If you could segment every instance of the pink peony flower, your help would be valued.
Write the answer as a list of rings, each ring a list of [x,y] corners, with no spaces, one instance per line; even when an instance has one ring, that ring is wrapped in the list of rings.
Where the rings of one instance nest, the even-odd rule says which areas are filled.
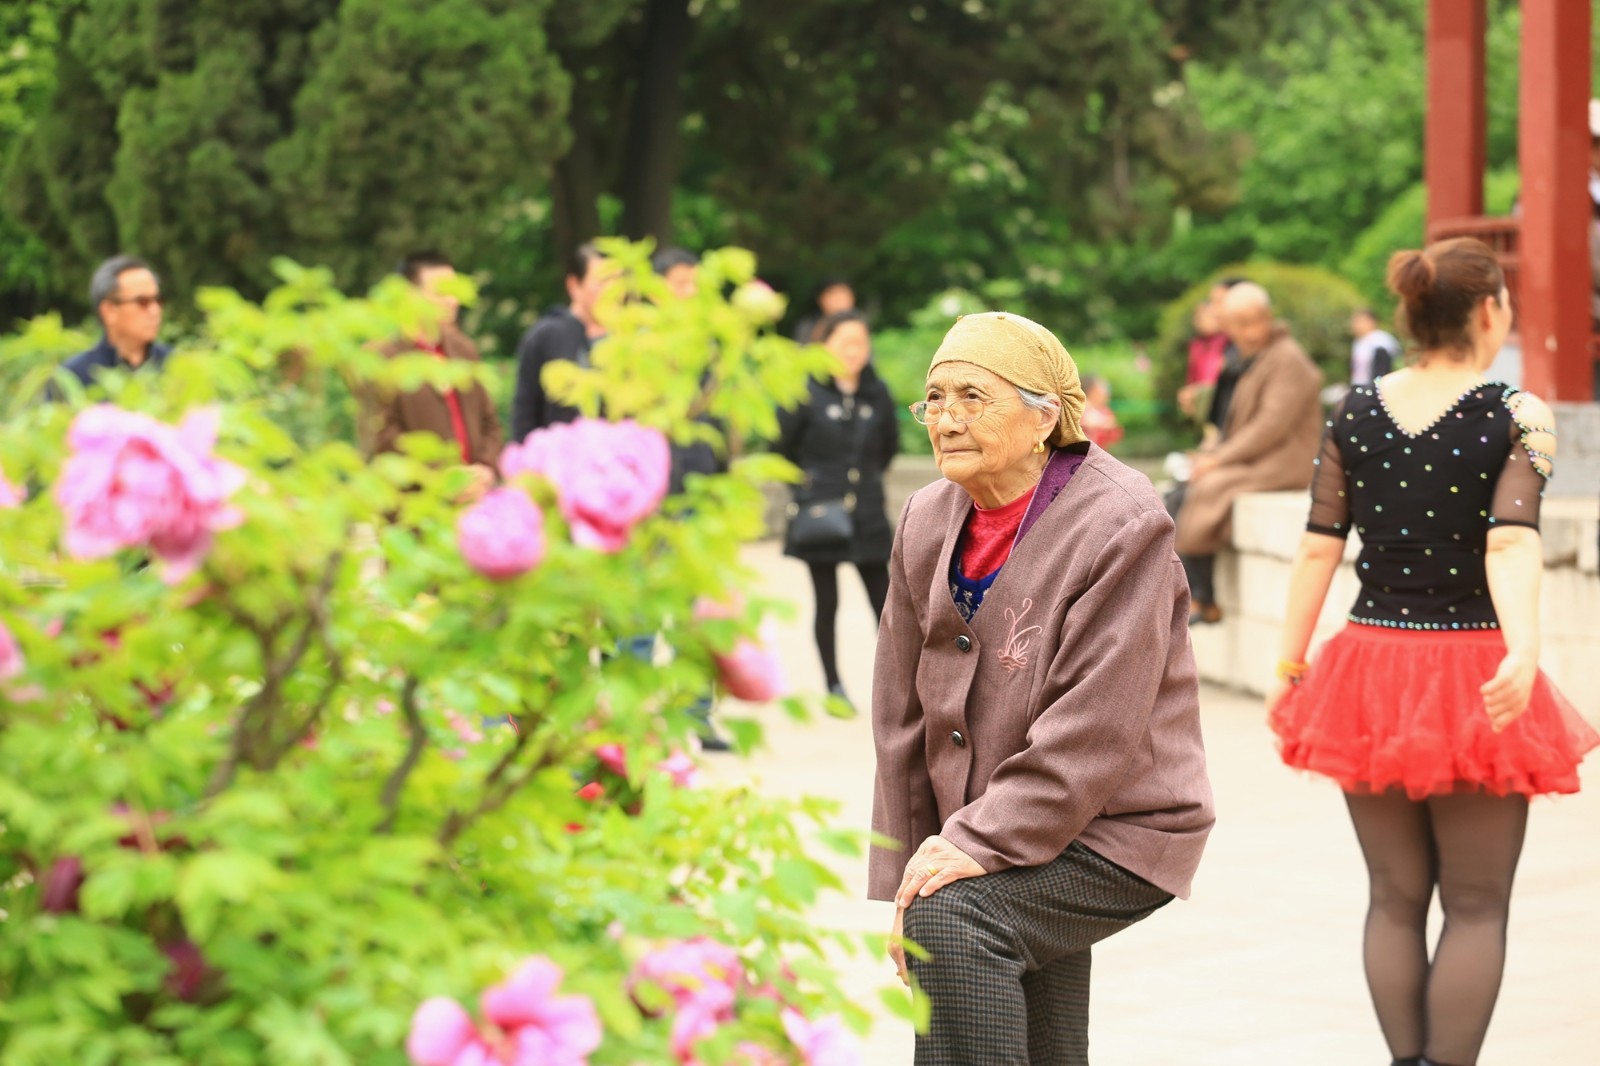
[[[632,528],[655,511],[667,492],[671,457],[664,434],[630,421],[612,423],[597,419],[581,419],[531,433],[522,445],[506,449],[501,461],[502,473],[509,478],[530,472],[546,478],[555,486],[563,516],[571,527],[574,544],[612,554],[622,549]]]
[[[546,548],[542,511],[521,489],[503,487],[492,490],[460,514],[457,521],[457,538],[460,551],[471,566],[492,580],[507,580],[535,568],[544,556]]]
[[[858,1040],[846,1027],[839,1015],[830,1015],[812,1023],[791,1008],[782,1012],[783,1025],[790,1039],[800,1051],[805,1066],[859,1066],[862,1060],[862,1052]]]
[[[670,775],[675,785],[682,788],[694,788],[698,782],[699,770],[693,758],[681,749],[675,749],[669,757],[658,764],[657,769]]]
[[[72,451],[54,491],[67,519],[66,550],[77,558],[101,558],[125,548],[146,546],[166,563],[164,577],[169,581],[181,580],[197,567],[209,549],[215,533],[238,525],[242,515],[225,502],[246,480],[243,470],[213,456],[219,416],[215,408],[192,412],[176,427],[146,416],[104,403],[84,410],[74,420],[68,438]]]
[[[7,479],[3,469],[0,469],[0,510],[17,508],[27,499],[27,493],[25,487],[11,484]]]
[[[21,674],[25,666],[25,661],[19,645],[14,636],[4,623],[0,621],[0,682],[11,680]]]
[[[609,743],[598,746],[595,750],[595,755],[601,764],[619,776],[627,777],[626,751],[621,744]]]
[[[420,1004],[413,1016],[411,1027],[406,1043],[406,1050],[415,1066],[456,1066],[461,1056],[472,1046],[481,1041],[469,1015],[456,1001],[445,997],[433,997]]]
[[[743,967],[736,953],[731,947],[705,937],[671,943],[645,955],[635,966],[629,983],[650,982],[668,993],[680,1009],[694,1001],[730,1017],[737,990],[744,978]]]
[[[532,957],[523,962],[505,982],[485,990],[480,1004],[485,1017],[511,1035],[515,1049],[512,1066],[585,1066],[589,1054],[599,1047],[602,1039],[601,1024],[593,1003],[585,996],[555,994],[564,976],[561,968],[546,958]]]
[[[731,1001],[728,1009],[721,1009],[715,1001],[709,997],[692,999],[680,1007],[673,1021],[670,1034],[670,1046],[679,1063],[685,1066],[702,1066],[693,1049],[698,1042],[714,1034],[721,1025],[732,1018]]]

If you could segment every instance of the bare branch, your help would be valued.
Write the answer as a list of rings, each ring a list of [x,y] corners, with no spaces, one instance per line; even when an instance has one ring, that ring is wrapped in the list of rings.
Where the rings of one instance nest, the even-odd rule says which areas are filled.
[[[380,802],[387,812],[375,830],[381,835],[391,832],[398,813],[399,798],[406,782],[418,763],[426,745],[426,733],[417,704],[416,696],[419,685],[417,677],[408,674],[402,687],[400,704],[409,732],[408,746],[404,757],[386,781]]]

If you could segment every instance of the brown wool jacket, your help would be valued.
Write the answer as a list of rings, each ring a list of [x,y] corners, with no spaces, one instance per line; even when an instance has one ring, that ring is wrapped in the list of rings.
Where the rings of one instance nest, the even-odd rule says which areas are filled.
[[[1322,374],[1284,326],[1279,325],[1239,380],[1230,403],[1220,442],[1211,452],[1220,462],[1214,470],[1188,486],[1177,524],[1177,551],[1186,555],[1213,555],[1230,539],[1232,506],[1237,495],[1253,492],[1306,489],[1310,483],[1325,423],[1320,397]]]
[[[369,456],[397,450],[399,437],[407,433],[425,431],[451,441],[456,435],[444,393],[426,385],[414,391],[383,393],[367,388],[361,397],[361,437],[363,450]],[[481,384],[476,383],[458,393],[472,463],[496,467],[503,445],[503,432],[491,398]],[[473,342],[457,328],[447,326],[442,332],[441,345],[448,359],[480,362],[480,357]],[[390,358],[417,351],[411,342],[393,341],[379,349]]]
[[[868,896],[891,900],[910,854],[930,835],[943,835],[990,872],[1051,862],[1074,840],[1173,894],[1186,897],[1214,816],[1198,715],[1197,673],[1188,641],[1188,588],[1173,549],[1173,526],[1148,479],[1092,446],[1076,473],[1052,499],[1046,492],[1063,452],[1053,458],[1020,539],[969,625],[954,608],[948,578],[952,554],[972,503],[964,489],[944,480],[919,491],[908,501],[899,523],[890,568],[890,594],[880,627],[872,700],[877,762],[873,828],[905,848],[872,848]]]

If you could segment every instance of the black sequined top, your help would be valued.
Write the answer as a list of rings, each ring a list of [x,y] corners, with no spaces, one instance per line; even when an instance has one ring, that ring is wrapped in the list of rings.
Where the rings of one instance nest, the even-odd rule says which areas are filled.
[[[1552,427],[1525,425],[1520,413],[1527,395],[1498,381],[1476,384],[1427,427],[1414,435],[1400,428],[1383,403],[1381,377],[1374,385],[1354,387],[1328,421],[1313,483],[1309,531],[1343,538],[1353,529],[1363,538],[1357,568],[1362,584],[1350,621],[1394,628],[1436,630],[1494,629],[1499,626],[1488,592],[1484,555],[1488,530],[1496,525],[1538,526],[1541,496],[1552,465],[1549,456],[1528,447],[1529,434],[1551,431]]]

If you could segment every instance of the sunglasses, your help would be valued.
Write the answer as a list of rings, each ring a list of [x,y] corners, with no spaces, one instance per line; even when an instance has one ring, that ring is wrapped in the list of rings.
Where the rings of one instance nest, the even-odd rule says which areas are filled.
[[[153,307],[162,307],[164,300],[161,295],[141,295],[125,298],[118,298],[110,301],[117,305],[131,304],[135,305],[141,310],[147,311]]]

